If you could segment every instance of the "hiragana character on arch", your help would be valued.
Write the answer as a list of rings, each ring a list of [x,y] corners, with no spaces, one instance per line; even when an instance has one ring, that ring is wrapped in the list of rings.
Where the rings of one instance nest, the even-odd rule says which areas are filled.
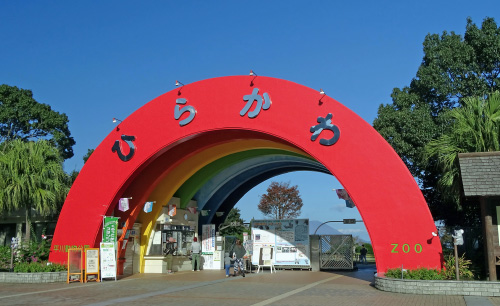
[[[182,115],[186,112],[190,113],[188,117],[180,121],[179,124],[181,127],[186,125],[190,123],[194,118],[196,114],[196,110],[193,106],[189,105],[182,107],[179,104],[183,105],[187,103],[187,99],[183,98],[180,98],[176,99],[176,104],[174,110],[174,119],[179,120]]]
[[[244,116],[249,110],[253,104],[254,101],[258,102],[254,110],[248,113],[248,117],[250,118],[254,118],[258,116],[261,110],[262,109],[266,110],[270,108],[272,102],[267,92],[263,94],[264,100],[264,105],[262,101],[262,97],[258,94],[259,90],[258,88],[254,88],[251,95],[244,95],[243,98],[244,101],[248,101],[244,108],[240,111],[240,116]]]
[[[314,134],[311,137],[311,141],[315,141],[324,129],[332,131],[334,135],[331,139],[327,139],[321,138],[320,143],[321,145],[330,146],[336,143],[340,136],[340,131],[337,126],[332,124],[331,119],[334,116],[330,113],[325,117],[318,117],[316,121],[320,124],[310,127],[310,132]]]

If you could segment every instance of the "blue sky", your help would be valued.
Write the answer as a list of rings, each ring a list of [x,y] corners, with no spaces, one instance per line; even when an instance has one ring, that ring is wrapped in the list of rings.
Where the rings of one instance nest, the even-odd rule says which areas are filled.
[[[115,117],[123,119],[152,99],[175,88],[175,79],[186,84],[213,77],[248,74],[251,68],[260,75],[286,79],[316,89],[323,88],[327,94],[347,106],[371,124],[380,104],[389,102],[392,88],[408,86],[422,59],[422,43],[427,33],[441,33],[445,30],[463,34],[468,15],[479,25],[487,15],[500,22],[500,1],[297,1],[284,1],[51,1],[0,1],[0,27],[2,31],[0,54],[0,83],[33,90],[36,99],[69,116],[69,128],[76,141],[75,156],[64,164],[66,171],[79,170],[83,164],[82,158],[89,148],[95,148],[114,127],[110,119]],[[298,172],[271,179],[298,185],[304,201],[302,217],[322,221],[360,217],[356,209],[347,209],[341,200],[336,199],[331,188],[342,188],[334,178],[321,174]],[[271,182],[266,181],[247,194],[238,205],[246,219],[263,217],[256,208],[260,196]],[[368,239],[362,224],[344,226],[334,222],[332,227]]]

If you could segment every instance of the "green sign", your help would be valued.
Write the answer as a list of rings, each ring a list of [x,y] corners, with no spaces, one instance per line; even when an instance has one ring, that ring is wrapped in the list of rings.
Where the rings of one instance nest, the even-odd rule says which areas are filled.
[[[116,217],[104,217],[103,226],[103,231],[102,242],[111,242],[116,243],[117,239],[117,234],[118,218]]]

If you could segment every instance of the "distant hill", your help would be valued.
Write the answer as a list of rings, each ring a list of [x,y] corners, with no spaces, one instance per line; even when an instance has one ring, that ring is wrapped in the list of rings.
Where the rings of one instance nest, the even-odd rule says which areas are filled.
[[[327,224],[325,224],[320,227],[316,233],[318,235],[341,235],[343,234],[339,231],[333,228]],[[310,220],[309,223],[309,231],[310,235],[313,235],[316,230],[323,222],[318,221],[314,220]]]

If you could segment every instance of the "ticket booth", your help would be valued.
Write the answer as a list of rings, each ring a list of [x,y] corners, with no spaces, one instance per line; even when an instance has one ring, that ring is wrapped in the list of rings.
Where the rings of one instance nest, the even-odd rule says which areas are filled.
[[[183,271],[191,271],[191,261],[189,258],[192,242],[197,233],[198,217],[198,213],[193,213],[188,209],[179,209],[180,205],[180,199],[174,197],[163,207],[162,212],[158,218],[152,231],[144,259],[144,273],[168,273],[167,260],[165,254],[166,247],[173,247],[172,272]],[[169,214],[169,205],[176,205],[177,209],[174,215]],[[187,207],[196,207],[196,201],[190,201]]]
[[[191,226],[187,225],[170,225],[166,224],[161,228],[162,236],[162,245],[163,255],[167,249],[167,244],[173,243],[173,249],[175,250],[173,254],[175,256],[185,256],[189,255],[194,236],[194,230]]]
[[[475,153],[459,153],[458,156],[459,161],[463,191],[466,200],[480,207],[483,231],[484,235],[485,260],[487,264],[488,274],[489,281],[498,281],[498,276],[500,268],[500,179],[499,171],[500,167],[500,152],[477,152]]]

